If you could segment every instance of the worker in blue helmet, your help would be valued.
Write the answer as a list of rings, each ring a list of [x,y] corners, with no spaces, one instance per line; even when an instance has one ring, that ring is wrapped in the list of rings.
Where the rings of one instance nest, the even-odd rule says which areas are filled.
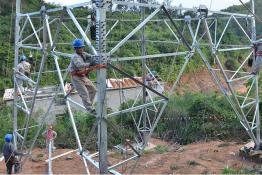
[[[20,62],[17,66],[15,70],[15,74],[17,85],[20,90],[22,94],[24,94],[26,88],[28,88],[29,89],[33,87],[32,83],[31,82],[29,76],[30,78],[30,72],[31,66],[29,62],[27,62],[27,58],[23,53],[19,58]],[[25,88],[24,87],[23,85],[25,82],[27,87]],[[17,94],[18,93],[20,95],[18,90]]]
[[[146,84],[150,87],[152,87],[157,84],[157,80],[158,76],[156,71],[152,70],[154,71],[150,71],[146,76]]]
[[[71,60],[68,70],[71,74],[73,87],[77,90],[87,111],[93,114],[96,114],[94,107],[93,109],[93,104],[96,93],[96,89],[94,85],[87,77],[89,72],[93,70],[101,68],[105,68],[105,65],[101,65],[91,56],[85,52],[84,51],[84,45],[85,47],[83,40],[79,39],[75,39],[72,44],[72,45],[75,50],[75,52],[72,57]]]
[[[15,156],[23,156],[28,154],[21,153],[16,150],[15,149],[13,143],[12,145],[12,141],[13,137],[12,134],[6,134],[4,138],[5,140],[5,144],[4,144],[2,152],[3,152],[4,157],[6,165],[7,170],[7,174],[12,174],[12,169],[15,164],[17,160],[16,160]],[[15,173],[19,170],[15,168]]]

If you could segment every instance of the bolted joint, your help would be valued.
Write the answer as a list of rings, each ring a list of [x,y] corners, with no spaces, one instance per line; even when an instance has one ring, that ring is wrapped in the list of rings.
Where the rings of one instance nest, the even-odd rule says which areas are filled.
[[[217,49],[214,45],[212,48],[212,53],[214,56],[217,52]]]

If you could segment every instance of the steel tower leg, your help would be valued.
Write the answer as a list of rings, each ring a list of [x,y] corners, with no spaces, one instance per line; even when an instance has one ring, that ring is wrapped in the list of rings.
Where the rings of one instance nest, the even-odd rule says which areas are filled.
[[[98,138],[99,160],[99,170],[101,174],[108,174],[107,153],[108,140],[107,135],[107,127],[106,106],[105,100],[106,98],[106,69],[97,69],[97,108],[98,130]],[[101,64],[107,64],[106,49],[106,10],[107,4],[106,0],[96,0],[96,8],[97,6],[96,13],[96,44],[97,58],[96,56],[97,61]]]

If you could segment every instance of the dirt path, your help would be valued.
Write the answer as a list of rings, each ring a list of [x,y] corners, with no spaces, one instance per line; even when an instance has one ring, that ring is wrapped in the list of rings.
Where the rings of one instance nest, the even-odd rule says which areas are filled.
[[[174,173],[193,174],[222,173],[225,167],[230,167],[236,169],[258,169],[260,165],[246,160],[238,156],[238,151],[245,143],[240,144],[235,142],[228,142],[216,141],[197,143],[184,146],[169,143],[156,139],[152,139],[151,142],[158,146],[155,148],[146,152],[140,159],[133,173],[140,174],[165,174]],[[83,164],[79,156],[75,153],[68,154],[74,159],[70,160],[66,160],[66,156],[55,160],[53,163],[53,173],[58,174],[83,174]],[[30,160],[26,161],[22,173],[27,174],[47,174],[47,164],[43,161],[47,157],[43,157],[42,161],[34,162]],[[4,162],[0,162],[0,173],[5,173],[5,167]],[[69,149],[60,149],[55,151],[55,155],[69,151]],[[36,149],[33,154],[37,154],[44,153],[44,150]],[[122,171],[126,168],[120,167],[118,171]],[[97,173],[92,167],[91,172],[93,173]],[[134,162],[130,162],[127,166],[131,166]]]

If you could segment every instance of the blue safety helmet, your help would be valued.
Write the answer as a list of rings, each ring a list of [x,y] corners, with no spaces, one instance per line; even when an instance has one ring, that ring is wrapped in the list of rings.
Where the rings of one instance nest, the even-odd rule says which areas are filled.
[[[76,48],[83,48],[85,46],[83,40],[79,39],[75,39],[72,44],[73,47]]]
[[[20,56],[20,61],[25,61],[27,58],[24,54]]]
[[[12,134],[6,134],[5,137],[5,141],[7,142],[11,142],[13,137]]]

